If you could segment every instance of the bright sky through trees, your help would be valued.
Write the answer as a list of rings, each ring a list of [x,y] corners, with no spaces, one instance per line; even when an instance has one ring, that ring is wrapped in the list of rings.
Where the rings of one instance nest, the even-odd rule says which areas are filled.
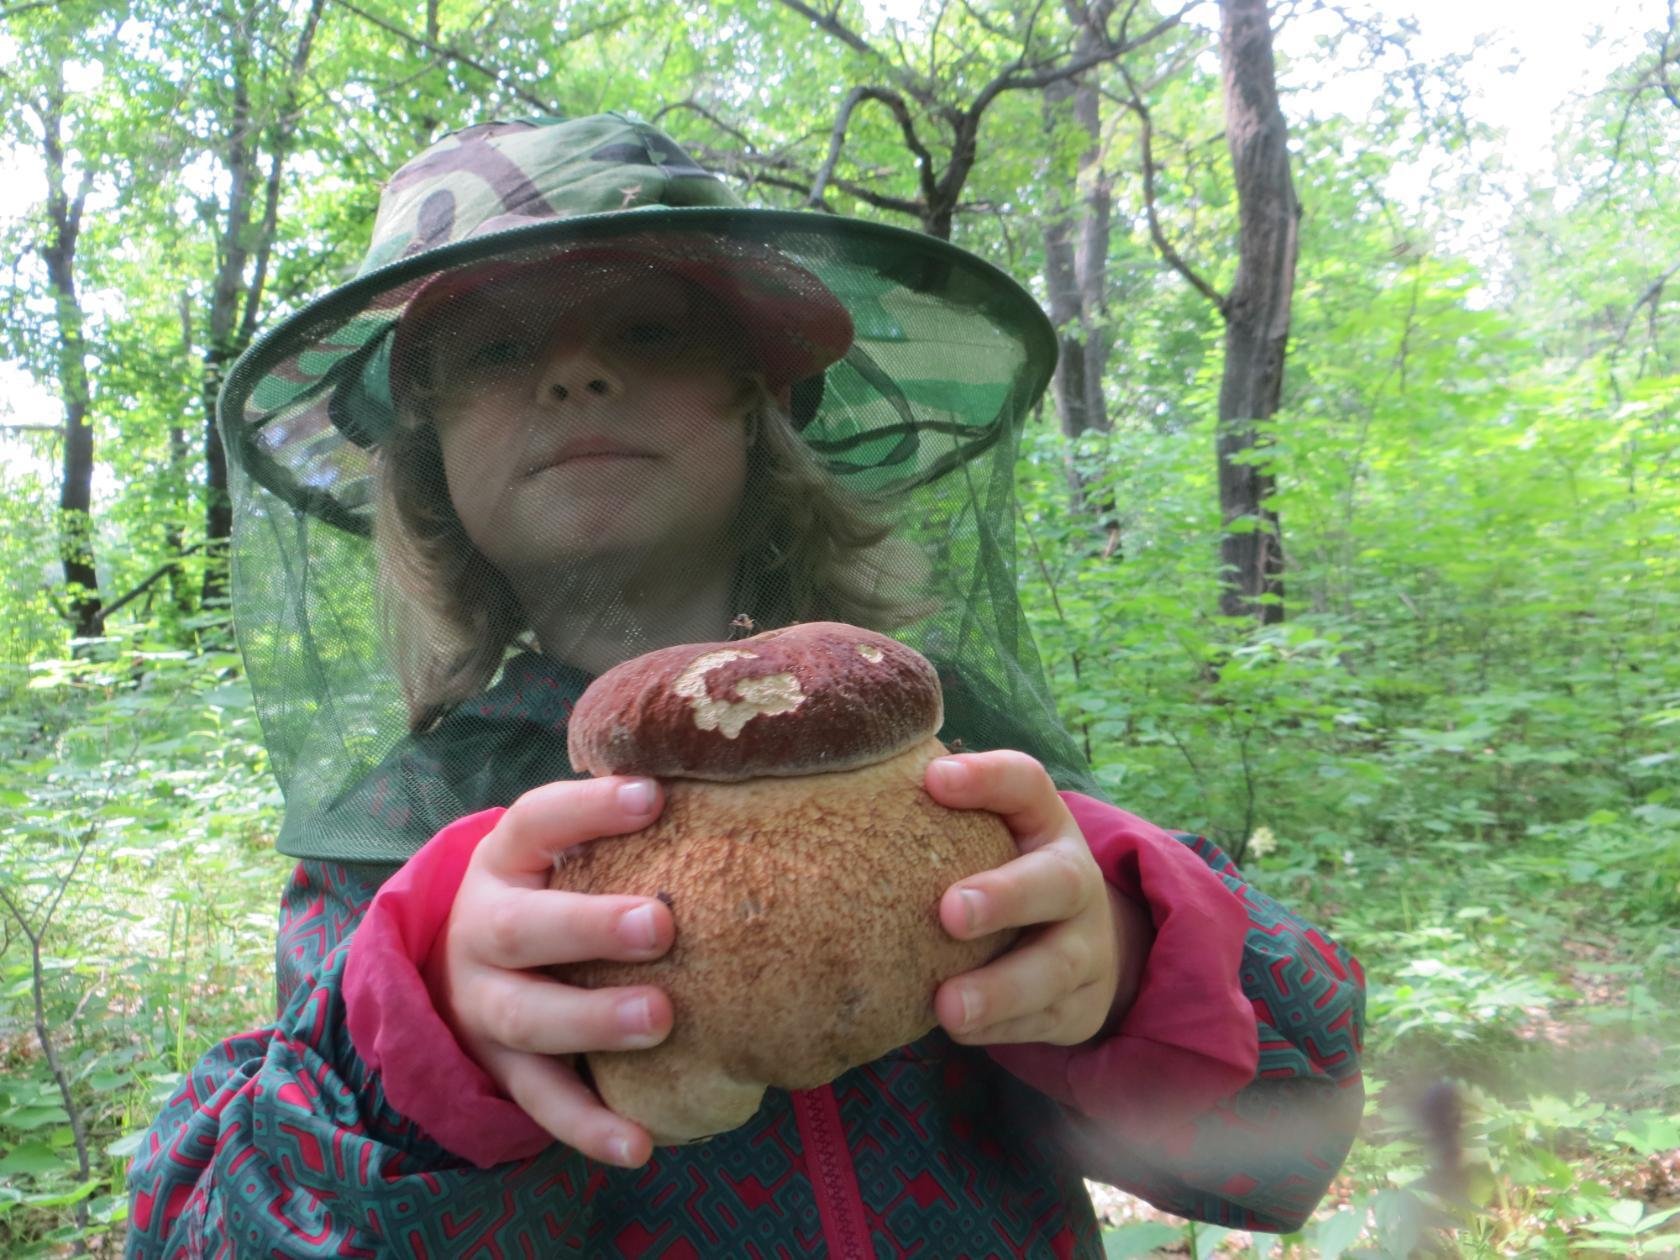
[[[1629,58],[1634,44],[1663,21],[1663,0],[1623,0],[1619,3],[1584,5],[1564,0],[1405,0],[1376,6],[1388,22],[1409,13],[1419,24],[1412,51],[1422,61],[1471,50],[1481,40],[1485,45],[1475,54],[1472,96],[1466,107],[1471,119],[1503,133],[1502,156],[1514,179],[1547,171],[1560,114],[1572,98],[1601,86],[1610,67]],[[1383,74],[1393,66],[1380,64],[1363,71],[1337,74],[1312,91],[1285,92],[1285,110],[1362,118],[1376,96]],[[56,400],[10,365],[0,364],[0,424],[53,424],[58,420]],[[14,177],[0,182],[0,219],[23,216],[41,197],[39,160],[34,153],[9,153],[4,163]],[[1277,39],[1281,55],[1299,59],[1312,56],[1314,43],[1341,20],[1332,13],[1309,13],[1285,23]],[[1510,210],[1490,188],[1489,215],[1479,217],[1477,238],[1454,242],[1477,253],[1488,249]],[[1408,201],[1426,195],[1429,160],[1395,172],[1390,192]],[[32,465],[48,471],[52,461],[29,459],[29,444],[12,435],[0,434],[0,462],[15,471]],[[914,14],[922,7],[916,0],[868,0],[873,20]],[[1191,14],[1194,23],[1216,30],[1218,10],[1210,3]],[[9,41],[0,40],[0,65],[10,60]]]

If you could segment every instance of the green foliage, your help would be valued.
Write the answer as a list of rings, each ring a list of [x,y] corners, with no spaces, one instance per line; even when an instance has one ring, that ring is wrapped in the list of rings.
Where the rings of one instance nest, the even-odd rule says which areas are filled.
[[[1680,1038],[1673,1008],[1680,967],[1680,774],[1674,749],[1680,669],[1673,647],[1680,587],[1680,486],[1672,472],[1680,425],[1680,335],[1650,308],[1637,352],[1623,335],[1652,254],[1665,265],[1680,230],[1670,185],[1677,128],[1669,121],[1664,166],[1529,222],[1547,272],[1523,275],[1520,305],[1495,300],[1508,278],[1427,251],[1370,192],[1372,148],[1349,157],[1347,127],[1335,122],[1302,138],[1303,244],[1284,409],[1268,432],[1288,559],[1288,622],[1264,630],[1213,616],[1216,537],[1208,364],[1213,330],[1160,326],[1161,303],[1131,322],[1131,379],[1201,362],[1164,405],[1072,446],[1044,430],[1032,436],[1020,467],[1022,586],[1067,715],[1117,798],[1145,815],[1208,833],[1241,858],[1261,887],[1320,916],[1365,962],[1370,975],[1372,1107],[1341,1191],[1301,1236],[1254,1242],[1254,1254],[1407,1256],[1428,1237],[1447,1255],[1672,1254],[1680,1082],[1664,1055]],[[1443,1200],[1417,1099],[1437,1079],[1457,1080],[1466,1106],[1463,1197]],[[1095,518],[1065,511],[1069,469],[1085,473],[1087,500],[1112,504],[1121,532],[1111,545]],[[1160,1245],[1163,1236],[1140,1224],[1111,1234],[1113,1255]],[[1631,206],[1648,265],[1621,239]],[[1579,299],[1578,275],[1609,308],[1591,314]],[[1571,320],[1581,321],[1571,355],[1557,352]]]
[[[196,655],[160,644],[144,629],[82,646],[78,656],[6,668],[10,699],[0,714],[0,915],[0,1063],[0,1250],[10,1255],[45,1253],[77,1237],[96,1238],[119,1226],[127,1212],[122,1173],[139,1130],[186,1067],[214,1040],[263,1018],[272,944],[272,911],[281,871],[268,846],[277,805],[236,658],[224,652]],[[90,1175],[83,1179],[64,1089],[82,1124]],[[56,1050],[60,1075],[51,1071],[35,1025],[36,990],[42,1022]],[[29,936],[40,938],[38,964]]]
[[[1102,144],[1115,207],[1107,260],[1111,432],[1064,442],[1049,419],[1029,430],[1018,470],[1022,591],[1059,699],[1117,802],[1220,841],[1264,888],[1333,928],[1370,972],[1370,1104],[1362,1139],[1326,1206],[1298,1236],[1272,1238],[1145,1220],[1109,1232],[1108,1254],[1355,1256],[1652,1254],[1675,1250],[1680,1169],[1680,1076],[1670,1063],[1680,946],[1680,326],[1673,316],[1680,226],[1680,116],[1651,85],[1658,33],[1557,126],[1558,168],[1518,186],[1459,114],[1472,66],[1410,63],[1403,31],[1382,46],[1396,64],[1369,120],[1290,118],[1301,232],[1283,410],[1267,426],[1287,559],[1285,623],[1263,629],[1218,617],[1212,420],[1221,354],[1219,312],[1164,265],[1147,233],[1127,82],[1105,68]],[[186,551],[203,516],[201,380],[233,119],[250,110],[249,139],[294,122],[260,323],[292,310],[355,267],[381,178],[437,130],[496,116],[618,107],[656,117],[763,203],[793,205],[824,155],[844,88],[874,82],[898,89],[938,166],[951,117],[1017,56],[1050,57],[1074,38],[1064,13],[982,1],[893,18],[849,1],[832,11],[875,49],[848,46],[779,2],[684,7],[441,1],[431,40],[412,4],[326,5],[295,118],[279,112],[304,5],[198,7],[140,1],[17,8],[0,42],[3,143],[21,171],[38,169],[40,92],[65,70],[65,169],[91,189],[78,257],[97,436],[96,553],[108,603],[140,588],[99,641],[68,643],[56,557],[56,438],[38,433],[0,441],[0,1068],[0,1252],[38,1255],[121,1236],[123,1164],[161,1099],[206,1044],[268,1015],[278,802],[226,625],[195,607],[202,556]],[[1215,287],[1230,286],[1233,195],[1208,32],[1183,27],[1125,59],[1155,121],[1156,209],[1168,238]],[[1052,189],[1066,201],[1085,132],[1048,124],[1039,93],[1009,90],[990,105],[953,237],[1036,283]],[[827,202],[904,226],[920,181],[893,113],[875,101],[856,112]],[[53,394],[57,379],[37,206],[0,224],[13,266],[0,350]],[[1454,1081],[1464,1108],[1461,1168],[1451,1180],[1420,1113],[1439,1080]],[[1282,65],[1295,85],[1342,74],[1369,26]],[[1433,162],[1429,201],[1411,208],[1389,190],[1397,168]]]

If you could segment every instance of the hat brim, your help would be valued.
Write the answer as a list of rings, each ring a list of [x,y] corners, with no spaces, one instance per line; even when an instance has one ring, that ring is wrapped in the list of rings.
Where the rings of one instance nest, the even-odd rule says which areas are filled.
[[[930,482],[997,441],[1041,397],[1055,363],[1056,343],[1048,318],[1028,293],[1003,271],[950,243],[905,229],[809,212],[707,206],[650,208],[537,222],[439,246],[361,275],[304,307],[263,334],[233,366],[219,399],[219,417],[229,456],[257,483],[299,510],[355,534],[371,530],[370,443],[378,437],[357,419],[391,407],[387,369],[395,327],[415,296],[445,275],[500,259],[523,264],[589,249],[611,250],[650,235],[727,243],[739,253],[766,249],[782,260],[782,278],[811,277],[819,287],[804,296],[834,303],[822,319],[843,313],[852,327],[851,348],[830,367],[820,410],[804,436],[835,472],[876,493]],[[710,244],[696,256],[718,256]]]
[[[709,236],[646,232],[620,239],[576,243],[540,261],[521,264],[498,259],[473,268],[457,268],[432,276],[410,299],[393,335],[392,358],[398,366],[408,362],[411,350],[434,318],[475,291],[509,280],[549,275],[557,305],[579,284],[651,270],[675,276],[710,295],[740,330],[748,358],[774,391],[785,392],[841,359],[852,343],[853,327],[848,310],[817,277],[769,247],[752,242],[732,242]]]

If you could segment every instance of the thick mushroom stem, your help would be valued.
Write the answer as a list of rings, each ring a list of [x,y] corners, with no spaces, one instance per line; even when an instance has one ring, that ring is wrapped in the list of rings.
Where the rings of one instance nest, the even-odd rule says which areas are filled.
[[[745,1082],[733,1078],[721,1066],[657,1048],[648,1051],[592,1054],[587,1058],[596,1089],[609,1108],[634,1119],[648,1129],[655,1145],[682,1145],[701,1141],[745,1124],[760,1109],[767,1086],[763,1081]]]

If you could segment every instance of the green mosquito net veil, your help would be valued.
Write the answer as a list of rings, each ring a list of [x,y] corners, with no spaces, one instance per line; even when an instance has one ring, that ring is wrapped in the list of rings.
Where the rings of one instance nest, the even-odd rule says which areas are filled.
[[[286,810],[279,848],[292,856],[399,863],[450,821],[574,773],[566,754],[566,716],[595,671],[673,641],[722,641],[800,620],[855,620],[896,635],[935,662],[946,692],[945,740],[969,750],[1014,747],[1040,758],[1061,787],[1093,791],[1088,767],[1057,717],[1016,593],[1012,474],[1018,429],[1047,384],[1056,349],[1045,316],[1018,285],[978,257],[916,233],[824,215],[748,208],[659,131],[632,117],[492,123],[446,136],[397,172],[383,191],[371,248],[357,276],[275,327],[234,366],[221,401],[234,497],[233,586],[238,634]]]

